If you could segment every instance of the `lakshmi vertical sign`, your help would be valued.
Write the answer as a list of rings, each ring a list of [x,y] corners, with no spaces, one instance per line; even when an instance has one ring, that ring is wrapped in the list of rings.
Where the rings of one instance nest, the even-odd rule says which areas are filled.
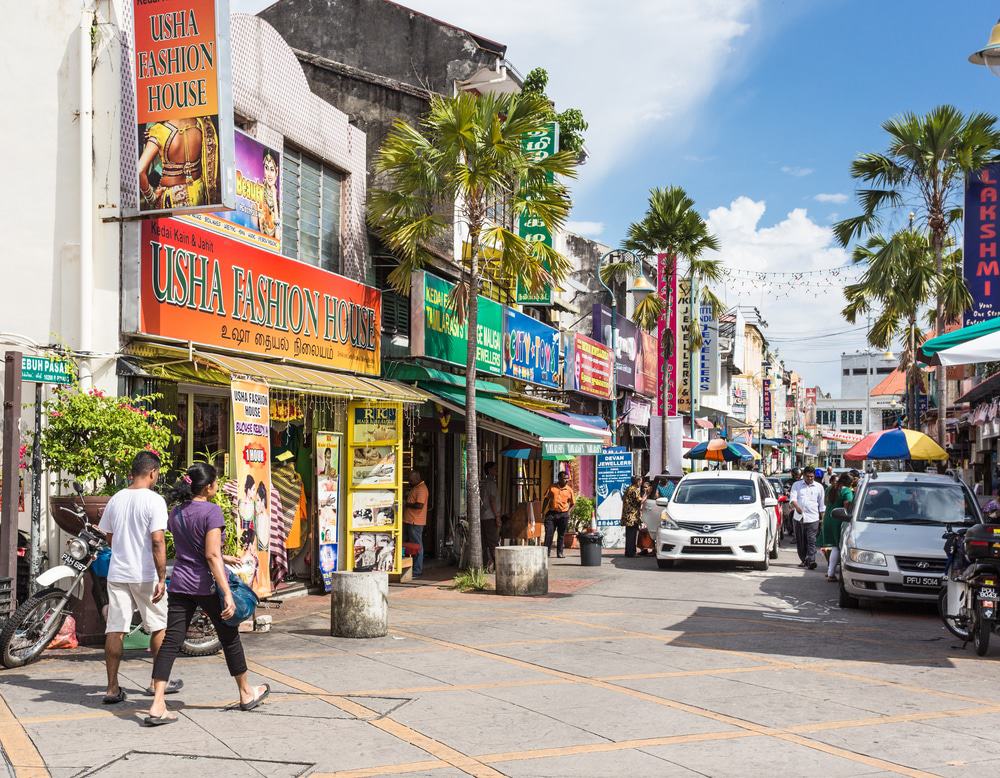
[[[233,413],[237,518],[239,536],[240,576],[261,598],[271,594],[270,572],[271,500],[272,487],[271,483],[269,393],[267,385],[262,382],[234,378],[231,384]]]
[[[964,324],[968,326],[1000,315],[1000,256],[997,251],[1000,246],[998,210],[1000,206],[1000,164],[991,164],[976,173],[969,174],[966,184],[964,220],[964,278],[972,298],[972,304],[964,315]]]
[[[126,45],[126,72],[134,75],[135,127],[123,127],[123,132],[134,138],[136,179],[128,189],[138,188],[138,212],[152,214],[174,214],[224,210],[234,207],[233,157],[234,153],[232,98],[230,88],[229,33],[229,0],[132,0],[133,23],[131,52]],[[123,170],[132,168],[131,159],[123,161]]]

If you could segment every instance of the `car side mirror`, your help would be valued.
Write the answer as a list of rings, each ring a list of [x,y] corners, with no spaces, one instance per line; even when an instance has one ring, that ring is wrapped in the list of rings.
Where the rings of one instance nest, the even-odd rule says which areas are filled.
[[[763,506],[766,508],[773,508],[777,507],[778,503],[777,499],[770,497],[766,497],[763,502]]]
[[[843,521],[849,519],[849,515],[845,508],[837,508],[832,511],[831,516],[832,518]]]
[[[669,504],[669,498],[663,497],[658,497],[655,502],[657,506],[663,507],[667,507]]]

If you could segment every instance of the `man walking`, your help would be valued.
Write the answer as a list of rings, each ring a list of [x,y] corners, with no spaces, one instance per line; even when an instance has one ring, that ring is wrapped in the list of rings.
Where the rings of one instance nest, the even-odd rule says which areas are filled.
[[[106,623],[106,664],[108,684],[103,703],[109,705],[124,702],[127,697],[118,680],[118,672],[123,651],[124,636],[131,628],[134,609],[138,609],[147,630],[150,634],[150,649],[154,659],[163,641],[167,622],[165,532],[168,516],[164,498],[151,490],[158,480],[160,463],[159,456],[145,450],[134,457],[131,467],[131,482],[129,487],[118,492],[109,501],[98,525],[111,548],[111,557],[107,581],[109,605]],[[184,684],[178,679],[168,685],[167,693],[176,693]],[[144,692],[148,697],[153,695],[151,683]]]
[[[825,509],[825,491],[821,484],[816,481],[817,474],[823,471],[807,469],[803,473],[803,478],[793,486],[790,497],[795,513],[793,519],[797,550],[800,560],[800,567],[816,570],[816,541],[822,515]]]
[[[495,549],[499,542],[500,515],[499,511],[498,486],[496,478],[496,462],[487,462],[484,466],[484,476],[480,486],[480,498],[481,506],[480,513],[482,554],[484,569],[488,572],[494,571],[495,563]]]
[[[408,481],[409,487],[404,502],[403,518],[404,538],[406,542],[418,545],[419,550],[414,560],[412,573],[413,577],[421,577],[423,569],[424,550],[422,536],[427,520],[427,510],[429,498],[429,490],[419,471],[414,469],[409,474]]]
[[[545,535],[545,544],[550,558],[552,554],[553,535],[557,534],[557,558],[564,558],[564,536],[568,526],[569,513],[575,502],[573,490],[567,481],[567,475],[564,471],[559,473],[556,483],[550,486],[542,504],[542,512],[544,517]]]

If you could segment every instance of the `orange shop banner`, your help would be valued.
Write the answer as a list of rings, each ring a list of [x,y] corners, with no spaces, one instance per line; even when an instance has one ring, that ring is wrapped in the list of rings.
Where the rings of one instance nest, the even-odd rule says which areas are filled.
[[[340,275],[226,238],[176,219],[144,220],[140,236],[140,332],[147,335],[290,360],[369,375],[380,374],[381,292]]]

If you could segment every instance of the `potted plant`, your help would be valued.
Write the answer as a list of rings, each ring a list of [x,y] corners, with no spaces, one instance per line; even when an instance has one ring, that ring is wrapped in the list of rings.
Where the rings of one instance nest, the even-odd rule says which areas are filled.
[[[133,398],[110,396],[97,389],[84,390],[77,384],[57,387],[43,407],[47,422],[40,435],[41,454],[47,471],[56,476],[64,489],[75,481],[82,486],[84,506],[92,523],[98,520],[111,494],[123,485],[132,459],[138,451],[149,450],[161,457],[163,473],[170,469],[170,450],[179,438],[170,429],[175,417],[152,408],[152,404],[160,395],[150,395]],[[69,514],[59,509],[59,504],[78,499],[71,497],[54,497],[50,502],[55,522],[68,531],[74,531],[72,526],[65,526]]]
[[[564,537],[564,547],[569,548],[575,547],[577,534],[589,530],[595,511],[595,503],[593,499],[585,497],[577,497],[570,513],[567,531]]]

